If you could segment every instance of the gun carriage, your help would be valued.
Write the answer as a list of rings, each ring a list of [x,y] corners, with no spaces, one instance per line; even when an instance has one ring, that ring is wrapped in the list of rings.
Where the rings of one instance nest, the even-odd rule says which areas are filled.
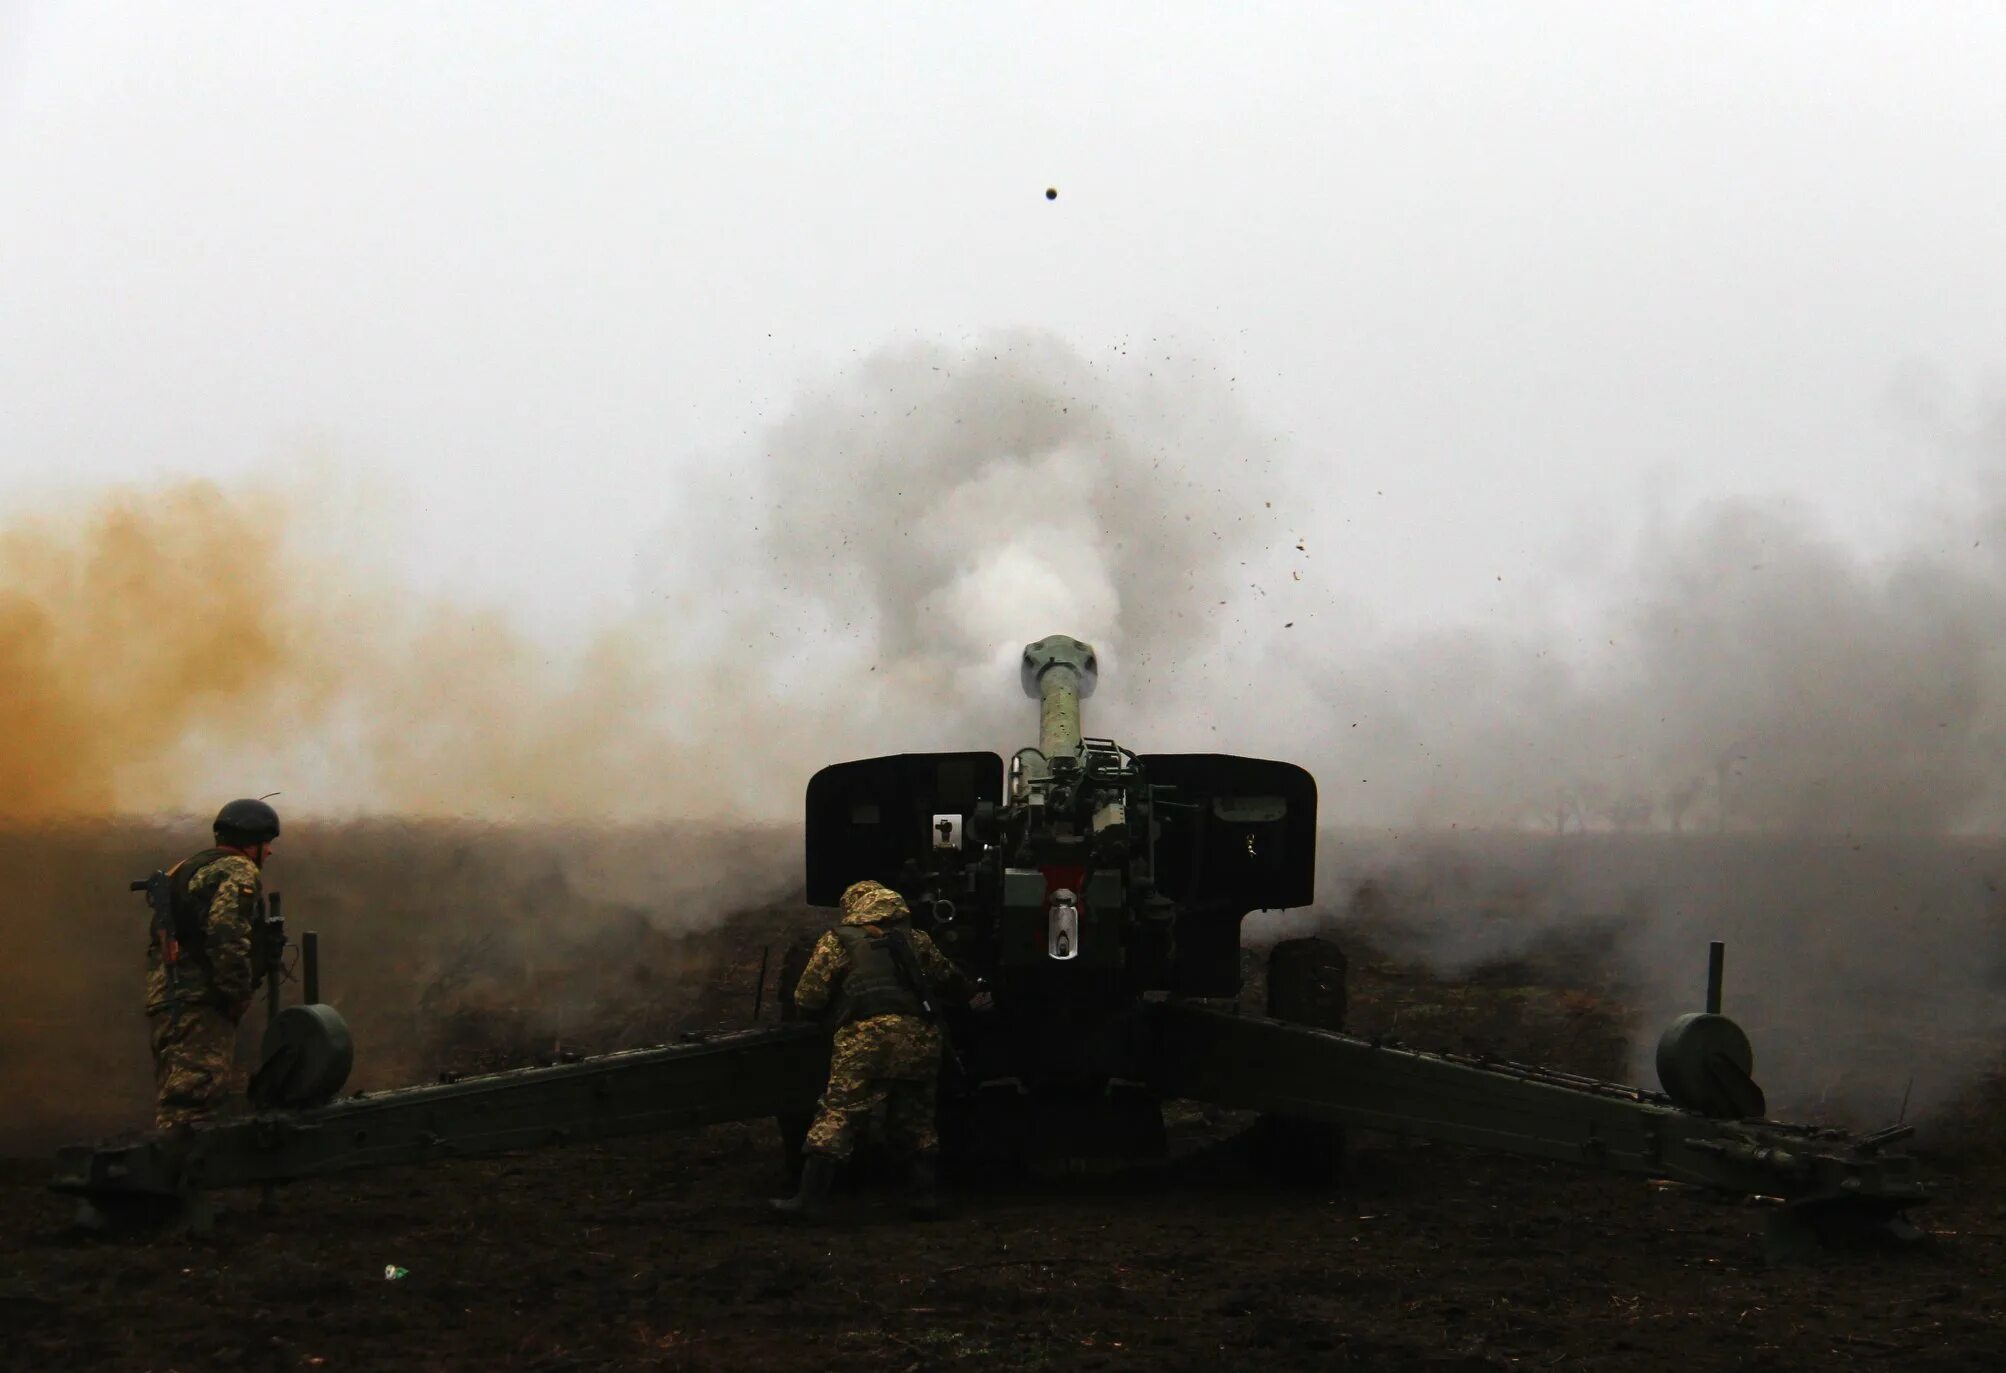
[[[1025,647],[1021,682],[1040,705],[1039,741],[1008,759],[986,752],[902,754],[825,766],[807,784],[805,826],[807,902],[832,907],[849,883],[871,877],[902,892],[920,925],[988,990],[987,1005],[945,1016],[955,1055],[942,1095],[944,1151],[964,1166],[1011,1162],[1090,1171],[1163,1151],[1162,1102],[1179,1097],[1261,1112],[1264,1153],[1283,1175],[1317,1177],[1335,1168],[1346,1126],[1671,1179],[1731,1193],[1780,1198],[1788,1227],[1907,1229],[1903,1212],[1928,1196],[1912,1158],[1892,1150],[1908,1126],[1868,1134],[1768,1120],[1747,1036],[1720,1012],[1720,948],[1714,947],[1706,1009],[1676,1019],[1657,1045],[1658,1091],[1530,1065],[1425,1051],[1344,1032],[1343,956],[1322,939],[1285,940],[1270,953],[1266,1015],[1242,1013],[1240,925],[1250,911],[1308,906],[1314,898],[1317,790],[1310,773],[1290,763],[1220,754],[1140,754],[1082,731],[1081,708],[1099,674],[1092,647],[1057,635]],[[53,1187],[79,1198],[85,1220],[101,1224],[172,1213],[202,1221],[213,1189],[770,1116],[796,1145],[827,1073],[828,1029],[791,1015],[790,990],[806,959],[805,943],[781,962],[781,1025],[685,1037],[684,1043],[342,1098],[350,1055],[346,1025],[315,995],[310,957],[305,1004],[271,1012],[251,1114],[164,1136],[76,1146],[60,1152]]]

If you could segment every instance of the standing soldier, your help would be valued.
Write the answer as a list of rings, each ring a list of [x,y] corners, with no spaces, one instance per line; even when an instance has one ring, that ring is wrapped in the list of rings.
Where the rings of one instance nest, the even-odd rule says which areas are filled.
[[[924,932],[909,929],[907,904],[897,893],[872,880],[852,884],[842,895],[840,923],[821,937],[793,992],[796,1009],[817,1016],[833,1003],[834,1034],[829,1081],[806,1139],[799,1194],[769,1203],[782,1217],[819,1218],[837,1166],[851,1156],[857,1134],[877,1104],[885,1104],[887,1142],[909,1164],[909,1207],[916,1218],[928,1218],[937,1212],[936,1096],[944,1049],[943,1030],[927,1015],[936,987],[965,997],[967,981]]]
[[[253,924],[261,891],[260,870],[280,832],[279,816],[265,801],[245,799],[226,803],[214,820],[215,846],[185,859],[167,872],[171,929],[157,930],[149,952],[146,1006],[157,1087],[156,1128],[168,1130],[213,1114],[225,1094],[238,1024],[251,1003],[258,975],[253,952]]]

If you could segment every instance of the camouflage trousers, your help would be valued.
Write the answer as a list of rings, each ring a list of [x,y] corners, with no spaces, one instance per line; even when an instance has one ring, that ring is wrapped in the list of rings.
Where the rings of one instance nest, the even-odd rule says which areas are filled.
[[[804,1144],[805,1151],[847,1160],[853,1151],[857,1136],[879,1104],[885,1107],[887,1142],[896,1155],[907,1157],[937,1148],[936,1101],[942,1050],[941,1030],[921,1018],[895,1015],[875,1017],[842,1026],[835,1032],[829,1081]]]
[[[156,1128],[163,1130],[213,1114],[227,1095],[237,1030],[236,1023],[221,1009],[208,1003],[185,1003],[176,1014],[163,1009],[148,1012],[157,1093]]]

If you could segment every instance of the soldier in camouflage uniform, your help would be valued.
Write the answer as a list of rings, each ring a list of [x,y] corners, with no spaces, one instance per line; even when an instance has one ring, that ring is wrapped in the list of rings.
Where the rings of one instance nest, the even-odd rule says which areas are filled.
[[[828,1084],[805,1142],[799,1195],[770,1203],[782,1216],[819,1216],[836,1167],[851,1156],[857,1134],[877,1105],[885,1105],[888,1144],[910,1162],[912,1212],[921,1218],[935,1213],[937,1140],[935,1106],[943,1049],[942,1029],[923,1015],[920,994],[890,946],[893,940],[905,940],[930,991],[966,997],[967,981],[924,932],[910,930],[904,898],[879,883],[863,880],[843,892],[839,925],[822,936],[792,994],[796,1009],[813,1016],[830,1009],[836,1024]]]
[[[214,821],[215,847],[199,852],[169,870],[174,920],[173,950],[158,934],[149,950],[146,1006],[157,1087],[156,1127],[164,1131],[207,1117],[217,1109],[226,1093],[238,1024],[252,1001],[257,978],[252,946],[254,917],[261,894],[261,868],[281,830],[276,812],[263,801],[236,800],[223,807]],[[173,957],[173,987],[169,987],[166,963]]]

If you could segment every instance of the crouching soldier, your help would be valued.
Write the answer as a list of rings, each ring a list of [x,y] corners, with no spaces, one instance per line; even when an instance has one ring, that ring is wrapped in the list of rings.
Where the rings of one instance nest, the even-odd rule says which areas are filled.
[[[907,905],[897,893],[874,881],[862,881],[843,892],[839,925],[821,937],[793,993],[796,1009],[816,1016],[833,1007],[834,1035],[829,1080],[804,1144],[804,1163],[798,1195],[769,1203],[782,1217],[812,1219],[821,1216],[836,1168],[851,1156],[858,1134],[877,1105],[885,1105],[887,1143],[909,1168],[909,1207],[915,1218],[929,1218],[938,1211],[936,1097],[944,1050],[943,1030],[927,1013],[935,995],[968,996],[967,980],[924,932],[909,929]]]

